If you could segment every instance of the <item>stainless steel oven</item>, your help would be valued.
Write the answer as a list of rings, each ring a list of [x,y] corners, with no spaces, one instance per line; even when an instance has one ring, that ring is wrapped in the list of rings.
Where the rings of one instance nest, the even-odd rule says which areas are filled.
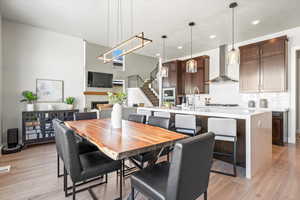
[[[170,102],[174,104],[175,106],[176,100],[176,88],[163,88],[163,94],[162,98],[163,102]]]

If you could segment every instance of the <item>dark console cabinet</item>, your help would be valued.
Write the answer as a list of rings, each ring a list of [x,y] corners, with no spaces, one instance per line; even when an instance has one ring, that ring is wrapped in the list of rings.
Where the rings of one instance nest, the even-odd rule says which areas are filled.
[[[75,112],[79,112],[79,110],[54,110],[52,111],[26,111],[22,112],[22,137],[23,145],[25,146],[44,143],[54,142],[54,138],[55,134],[53,129],[52,122],[53,119],[57,118],[63,121],[69,121],[74,120],[74,114]]]

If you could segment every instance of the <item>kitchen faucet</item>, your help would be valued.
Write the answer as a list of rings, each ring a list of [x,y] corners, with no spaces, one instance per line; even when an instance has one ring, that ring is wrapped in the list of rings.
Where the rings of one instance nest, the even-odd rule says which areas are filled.
[[[195,111],[196,107],[196,97],[195,96],[197,91],[198,96],[200,93],[199,88],[198,87],[194,87],[193,92],[193,107]]]

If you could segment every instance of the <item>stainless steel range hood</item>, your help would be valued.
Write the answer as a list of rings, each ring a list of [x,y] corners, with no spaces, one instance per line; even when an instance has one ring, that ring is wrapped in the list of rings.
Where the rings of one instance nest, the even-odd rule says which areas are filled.
[[[219,67],[219,76],[209,81],[209,83],[213,83],[228,82],[238,82],[238,81],[231,78],[226,74],[228,74],[226,62],[227,46],[228,45],[221,45],[219,48],[219,62],[220,60]]]

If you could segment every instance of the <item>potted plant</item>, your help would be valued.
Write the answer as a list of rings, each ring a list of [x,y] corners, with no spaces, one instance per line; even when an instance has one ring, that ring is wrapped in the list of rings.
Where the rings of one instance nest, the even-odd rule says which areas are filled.
[[[19,102],[27,102],[27,111],[33,111],[34,109],[34,102],[38,99],[36,94],[30,91],[24,91],[23,90],[22,95],[24,98]]]
[[[107,92],[108,94],[108,99],[111,104],[113,104],[112,114],[111,115],[111,119],[112,127],[115,128],[121,128],[122,126],[122,106],[126,100],[128,95],[122,92],[116,93]]]
[[[65,101],[65,102],[67,105],[69,110],[72,110],[74,106],[75,101],[75,97],[67,97]]]

